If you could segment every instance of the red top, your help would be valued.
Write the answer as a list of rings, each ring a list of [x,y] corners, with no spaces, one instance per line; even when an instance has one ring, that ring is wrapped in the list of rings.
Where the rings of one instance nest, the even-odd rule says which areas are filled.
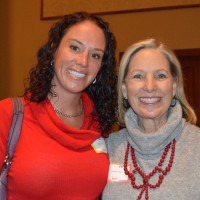
[[[109,165],[108,158],[106,153],[96,153],[91,145],[95,140],[101,136],[97,131],[98,127],[98,123],[94,121],[90,115],[93,105],[87,94],[83,94],[82,98],[83,102],[85,118],[81,129],[79,130],[68,126],[56,115],[50,102],[48,99],[41,103],[35,103],[24,100],[24,116],[20,138],[16,148],[8,176],[8,185],[7,200],[93,200],[97,200],[103,189],[106,183]],[[1,118],[0,131],[0,170],[2,167],[3,161],[5,157],[8,134],[11,124],[13,106],[10,99],[6,99],[0,102],[0,114]]]

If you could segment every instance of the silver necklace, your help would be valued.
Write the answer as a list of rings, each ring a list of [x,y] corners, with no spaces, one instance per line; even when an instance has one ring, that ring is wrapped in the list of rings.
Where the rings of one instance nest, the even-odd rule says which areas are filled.
[[[79,113],[75,115],[70,115],[62,112],[57,109],[58,108],[53,107],[55,112],[64,117],[73,118],[80,116],[83,112],[83,109],[82,100],[80,97],[80,106],[81,108]]]

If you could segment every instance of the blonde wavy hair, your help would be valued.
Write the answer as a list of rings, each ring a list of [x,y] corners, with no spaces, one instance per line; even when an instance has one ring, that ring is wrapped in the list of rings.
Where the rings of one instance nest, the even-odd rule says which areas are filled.
[[[187,122],[189,122],[193,124],[196,124],[197,118],[195,113],[193,109],[190,105],[186,98],[184,89],[183,76],[180,63],[175,55],[172,50],[171,50],[166,46],[162,43],[157,41],[156,39],[145,39],[147,40],[140,41],[128,47],[126,51],[124,53],[121,59],[120,64],[118,78],[118,83],[117,87],[118,93],[118,118],[120,125],[124,126],[124,116],[128,108],[125,108],[123,103],[124,99],[122,92],[122,85],[125,79],[127,74],[130,61],[135,54],[141,50],[150,48],[159,50],[165,57],[166,58],[168,62],[170,67],[170,71],[173,77],[177,82],[177,88],[176,92],[175,97],[180,103],[182,107],[183,113],[183,118],[185,118]]]

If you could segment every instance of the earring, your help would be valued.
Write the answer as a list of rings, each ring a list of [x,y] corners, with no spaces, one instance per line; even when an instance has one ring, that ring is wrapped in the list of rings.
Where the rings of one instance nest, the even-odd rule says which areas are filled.
[[[127,97],[124,97],[123,100],[123,104],[124,108],[128,109],[130,106],[129,102],[128,101]]]
[[[96,82],[96,78],[95,78],[92,83],[93,84],[97,83]]]
[[[170,107],[174,107],[176,104],[176,97],[174,96],[171,102]]]
[[[51,61],[50,65],[52,66],[50,67],[53,67],[54,61]]]

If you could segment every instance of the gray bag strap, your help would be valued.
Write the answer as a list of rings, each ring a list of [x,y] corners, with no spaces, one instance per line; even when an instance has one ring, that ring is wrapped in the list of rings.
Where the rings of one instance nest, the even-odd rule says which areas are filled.
[[[11,126],[8,141],[7,152],[10,157],[10,160],[13,155],[15,148],[16,145],[18,141],[20,135],[22,122],[23,119],[24,107],[23,103],[22,98],[15,97],[17,98],[12,98],[14,110],[13,115],[12,125]]]
[[[6,200],[7,181],[7,174],[9,170],[16,145],[19,139],[23,117],[24,111],[24,107],[22,98],[21,98],[15,97],[17,98],[12,98],[13,106],[13,115],[12,122],[9,134],[7,146],[7,154],[4,161],[4,166],[0,174],[0,199],[2,200]]]

